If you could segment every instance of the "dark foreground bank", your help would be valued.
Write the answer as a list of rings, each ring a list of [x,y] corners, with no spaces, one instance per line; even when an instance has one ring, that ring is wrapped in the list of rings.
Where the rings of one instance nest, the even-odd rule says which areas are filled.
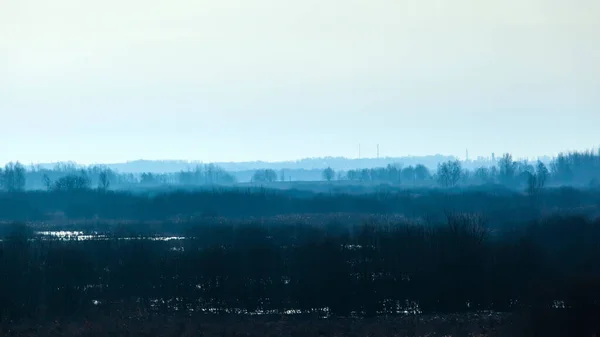
[[[123,313],[116,313],[110,316],[96,316],[90,319],[74,320],[59,320],[40,323],[32,321],[15,325],[4,325],[0,332],[2,336],[33,336],[66,337],[93,336],[101,337],[116,336],[145,337],[165,336],[192,337],[202,336],[207,337],[264,337],[311,337],[334,336],[344,337],[433,336],[530,336],[532,329],[514,316],[490,313],[399,317],[391,317],[372,319],[361,319],[304,317],[300,318],[220,316],[207,315],[149,316],[134,312],[127,315]]]
[[[132,334],[159,323],[131,321],[136,314],[142,317],[187,317],[178,326],[187,326],[188,316],[203,313],[238,317],[250,324],[263,315],[282,317],[296,321],[296,317],[326,317],[334,322],[369,322],[375,319],[410,316],[418,319],[440,315],[470,315],[483,312],[512,313],[527,324],[519,325],[522,333],[535,329],[548,329],[544,336],[588,337],[600,328],[600,221],[577,216],[554,217],[502,230],[488,228],[481,217],[465,214],[448,215],[446,222],[429,225],[407,222],[365,222],[352,226],[336,223],[313,225],[286,223],[269,224],[261,223],[198,225],[195,234],[176,240],[155,240],[116,235],[96,240],[63,240],[39,237],[27,226],[13,224],[0,245],[0,312],[5,329],[34,328],[36,322],[59,322],[68,316],[79,330],[87,324],[118,326],[133,324]],[[303,323],[310,335],[313,324]]]

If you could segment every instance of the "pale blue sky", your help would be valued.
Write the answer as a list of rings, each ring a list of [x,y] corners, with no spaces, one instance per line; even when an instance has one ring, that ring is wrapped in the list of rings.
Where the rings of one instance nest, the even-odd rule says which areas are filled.
[[[18,159],[25,163],[73,160],[83,163],[114,162],[137,159],[183,159],[211,161],[279,160],[331,155],[356,157],[359,142],[364,156],[374,156],[378,142],[383,156],[442,154],[463,156],[467,147],[472,157],[509,151],[519,157],[552,154],[561,150],[582,149],[600,145],[600,0],[512,0],[492,1],[470,0],[301,0],[181,0],[177,1],[133,0],[1,0],[0,11],[0,163]]]

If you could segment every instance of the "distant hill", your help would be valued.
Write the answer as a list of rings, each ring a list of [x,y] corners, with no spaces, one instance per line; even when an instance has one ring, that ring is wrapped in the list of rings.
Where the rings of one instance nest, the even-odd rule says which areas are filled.
[[[353,159],[341,157],[307,158],[294,161],[268,162],[261,161],[245,162],[221,162],[213,163],[230,172],[251,171],[259,169],[290,170],[321,170],[325,168],[330,167],[335,170],[339,170],[343,171],[353,169],[384,167],[390,164],[395,164],[406,166],[422,164],[432,169],[436,167],[439,162],[456,159],[451,156],[435,155],[430,156],[422,156],[373,158]],[[146,160],[137,160],[129,162],[109,164],[105,165],[112,169],[122,172],[133,173],[152,172],[161,173],[176,172],[193,168],[197,165],[207,164],[209,163],[175,160],[156,161]]]
[[[431,170],[435,170],[440,162],[458,159],[455,157],[436,154],[438,155],[420,156],[390,157],[357,159],[341,157],[306,158],[293,161],[267,162],[263,161],[241,162],[219,162],[213,163],[245,180],[245,176],[251,176],[254,171],[260,169],[272,169],[278,171],[285,170],[297,177],[305,177],[299,180],[310,180],[314,177],[320,177],[320,171],[328,167],[338,171],[369,168],[384,167],[388,165],[412,166],[423,164]],[[176,160],[136,160],[123,163],[102,164],[102,165],[123,173],[142,173],[146,172],[161,173],[172,173],[192,169],[199,165],[209,164],[208,162]],[[474,160],[462,161],[463,169],[474,169],[480,167],[487,167],[497,164],[493,159],[480,157]],[[54,168],[56,164],[47,163],[36,165],[45,168]],[[549,157],[539,157],[543,162],[547,163],[552,159]],[[66,163],[70,165],[79,166],[75,163]]]

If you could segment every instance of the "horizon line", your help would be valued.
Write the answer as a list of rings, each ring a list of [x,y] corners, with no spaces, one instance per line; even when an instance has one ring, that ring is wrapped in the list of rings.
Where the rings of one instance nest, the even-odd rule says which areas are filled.
[[[101,162],[83,163],[72,160],[48,162],[41,162],[25,164],[19,161],[10,161],[3,164],[14,163],[20,163],[26,166],[53,165],[60,164],[69,164],[86,167],[134,164],[140,162],[153,162],[158,163],[162,162],[196,164],[252,164],[256,163],[273,164],[296,163],[308,160],[320,160],[333,159],[349,161],[384,161],[392,159],[431,158],[439,157],[452,158],[461,162],[495,161],[491,155],[486,157],[480,156],[467,159],[458,157],[454,155],[434,154],[429,155],[413,155],[397,156],[373,157],[358,158],[339,156],[311,157],[306,157],[298,159],[293,159],[272,161],[264,160],[240,161],[207,161],[197,160],[175,159],[146,159],[142,158],[123,161],[109,162]],[[515,157],[516,160],[538,160],[541,158],[556,158],[556,156],[546,155],[531,157]],[[495,156],[496,160],[502,156]]]

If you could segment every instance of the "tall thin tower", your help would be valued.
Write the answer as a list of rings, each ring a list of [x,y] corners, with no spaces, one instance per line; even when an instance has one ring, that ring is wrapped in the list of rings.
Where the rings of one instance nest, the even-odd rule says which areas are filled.
[[[358,159],[361,159],[361,146],[359,143],[358,150]]]
[[[467,148],[466,151],[466,161],[469,161],[469,153]]]
[[[379,144],[377,144],[377,158],[378,160],[380,156],[379,155]]]

